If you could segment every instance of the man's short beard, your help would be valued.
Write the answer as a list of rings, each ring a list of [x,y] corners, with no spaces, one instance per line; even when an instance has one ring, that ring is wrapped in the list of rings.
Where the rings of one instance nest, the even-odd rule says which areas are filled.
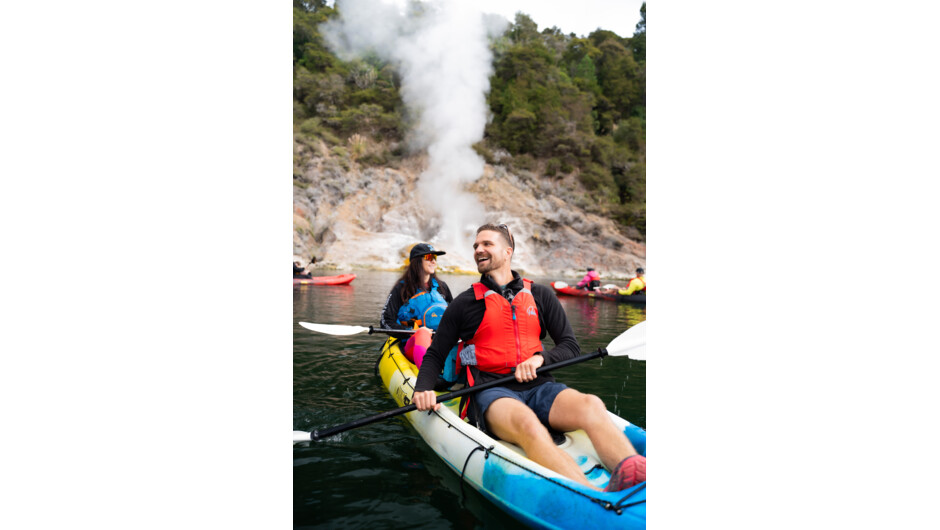
[[[481,274],[485,274],[493,271],[503,266],[506,261],[497,262],[495,255],[491,254],[488,263],[482,264],[478,264],[478,270]],[[485,268],[485,270],[480,268],[481,266]]]

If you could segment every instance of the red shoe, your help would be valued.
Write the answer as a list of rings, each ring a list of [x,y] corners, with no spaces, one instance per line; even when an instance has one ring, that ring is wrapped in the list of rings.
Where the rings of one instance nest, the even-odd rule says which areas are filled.
[[[633,455],[622,460],[612,474],[608,485],[604,491],[611,492],[623,490],[632,486],[646,481],[646,458],[641,455]]]

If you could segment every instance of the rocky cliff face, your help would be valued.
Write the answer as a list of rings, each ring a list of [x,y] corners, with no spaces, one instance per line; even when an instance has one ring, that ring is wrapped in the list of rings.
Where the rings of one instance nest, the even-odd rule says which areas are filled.
[[[294,260],[306,263],[315,255],[319,265],[339,270],[358,269],[401,269],[410,246],[417,242],[429,242],[448,253],[439,260],[439,270],[476,273],[471,246],[476,226],[467,227],[466,248],[445,248],[437,241],[442,221],[417,199],[418,178],[426,164],[422,156],[409,157],[395,167],[362,167],[346,156],[336,156],[321,147],[315,154],[305,153],[303,166],[294,181]],[[483,176],[465,188],[474,194],[486,210],[479,215],[487,222],[506,223],[510,228],[517,244],[512,267],[529,275],[579,280],[587,266],[594,266],[605,280],[631,278],[636,267],[645,267],[646,248],[644,243],[632,239],[613,221],[585,211],[583,207],[591,199],[574,177],[558,178],[542,177],[526,171],[513,172],[502,166],[486,165]]]

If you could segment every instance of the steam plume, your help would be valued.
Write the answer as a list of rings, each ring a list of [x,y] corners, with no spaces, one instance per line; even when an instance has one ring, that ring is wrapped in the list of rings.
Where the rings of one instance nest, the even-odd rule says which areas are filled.
[[[324,37],[338,55],[347,60],[370,53],[397,64],[401,75],[401,95],[410,113],[418,119],[413,138],[419,148],[427,148],[430,163],[418,182],[424,205],[436,212],[441,221],[441,230],[435,239],[440,244],[455,248],[468,248],[476,227],[484,221],[484,210],[475,197],[463,191],[463,186],[483,175],[484,162],[470,146],[482,138],[488,111],[485,99],[492,70],[492,55],[488,46],[488,37],[502,33],[509,22],[500,17],[482,14],[470,1],[438,0],[428,3],[411,3],[406,7],[380,0],[337,0],[341,18],[326,23],[323,28]]]

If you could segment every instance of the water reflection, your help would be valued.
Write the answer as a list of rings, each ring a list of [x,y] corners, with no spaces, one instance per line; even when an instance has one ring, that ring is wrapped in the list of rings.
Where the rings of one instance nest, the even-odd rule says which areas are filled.
[[[624,322],[630,322],[635,323],[646,320],[646,310],[645,306],[640,307],[632,304],[617,304],[618,314],[622,316]]]
[[[566,313],[583,351],[587,351],[605,346],[614,338],[632,326],[647,319],[645,307],[618,303],[611,301],[581,297],[559,296],[559,301]]]
[[[590,303],[583,304],[579,304],[579,310],[581,314],[581,332],[583,336],[593,336],[597,334],[597,326],[599,314],[599,309],[595,300],[589,300]]]
[[[313,308],[322,310],[313,312],[314,318],[322,316],[326,318],[335,318],[335,316],[351,316],[355,313],[354,306],[356,299],[354,295],[355,287],[350,285],[323,286],[319,285],[300,285],[294,288],[294,296],[295,312],[298,305],[309,309]],[[315,306],[319,301],[319,307]],[[328,323],[318,321],[320,323]]]

